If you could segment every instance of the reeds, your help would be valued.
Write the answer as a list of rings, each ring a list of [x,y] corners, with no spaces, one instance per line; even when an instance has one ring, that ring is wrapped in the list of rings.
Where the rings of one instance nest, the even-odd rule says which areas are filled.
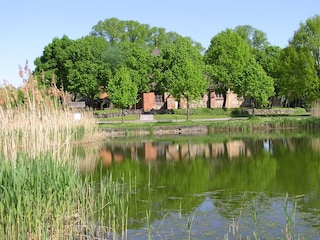
[[[120,239],[118,238],[126,239],[128,212],[129,195],[125,190],[126,186],[117,181],[110,176],[101,181],[98,189],[96,183],[92,181],[87,177],[84,179],[77,173],[71,164],[65,164],[57,163],[51,156],[44,156],[33,159],[25,157],[20,157],[14,165],[10,162],[3,165],[0,170],[0,195],[1,199],[0,206],[0,239]]]
[[[97,132],[97,127],[95,119],[91,112],[84,111],[80,112],[81,118],[75,119],[75,112],[71,109],[64,107],[61,101],[65,93],[57,88],[54,84],[49,88],[42,86],[38,86],[37,81],[33,76],[29,76],[27,81],[24,81],[24,85],[16,91],[11,85],[6,85],[1,89],[0,98],[3,102],[0,106],[0,153],[3,158],[12,160],[16,159],[19,154],[25,154],[32,158],[40,155],[49,153],[51,155],[56,156],[56,159],[61,159],[60,154],[64,151],[68,151],[73,142],[86,141],[93,138]]]
[[[55,84],[48,88],[38,84],[37,80],[31,75],[24,82],[24,86],[17,90],[7,84],[0,91],[0,167],[0,239],[85,239],[98,237],[105,238],[112,236],[115,240],[119,230],[124,237],[126,229],[128,196],[124,194],[123,186],[111,177],[102,181],[98,190],[94,181],[88,177],[83,178],[75,166],[75,160],[72,154],[73,145],[90,141],[98,135],[96,122],[91,112],[82,111],[80,120],[74,118],[75,112],[64,106],[60,100],[64,93],[56,88]]]

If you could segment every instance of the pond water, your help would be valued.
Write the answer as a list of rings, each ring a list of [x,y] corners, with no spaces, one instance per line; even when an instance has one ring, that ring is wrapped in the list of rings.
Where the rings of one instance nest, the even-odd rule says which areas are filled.
[[[290,133],[281,134],[237,135],[232,136],[227,134],[199,136],[176,136],[153,139],[130,139],[112,140],[105,142],[99,150],[99,158],[88,174],[92,174],[98,181],[101,174],[108,174],[112,173],[113,177],[127,179],[135,186],[128,212],[128,239],[320,239],[320,140],[319,133]]]

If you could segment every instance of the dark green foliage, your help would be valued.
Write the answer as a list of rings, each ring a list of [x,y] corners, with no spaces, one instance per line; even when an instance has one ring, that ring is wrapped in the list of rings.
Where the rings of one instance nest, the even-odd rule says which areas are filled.
[[[223,115],[229,116],[234,111],[233,109],[217,108],[212,109],[208,108],[192,108],[194,109],[190,109],[190,114],[195,115],[208,115],[208,117],[217,115],[218,116],[225,116]],[[183,115],[187,114],[186,109],[175,109],[174,108],[173,113],[179,115]]]
[[[277,84],[280,93],[284,95],[292,102],[300,102],[300,106],[309,105],[314,101],[318,100],[320,96],[319,92],[320,86],[320,65],[319,61],[320,57],[319,47],[320,43],[320,15],[313,16],[315,17],[307,19],[305,23],[301,23],[299,29],[295,32],[293,37],[288,46],[282,52],[279,64],[281,67],[280,72],[280,78]]]

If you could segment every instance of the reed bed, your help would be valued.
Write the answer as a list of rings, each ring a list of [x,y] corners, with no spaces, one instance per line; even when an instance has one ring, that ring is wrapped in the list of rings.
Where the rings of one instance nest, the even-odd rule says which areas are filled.
[[[91,141],[101,140],[93,113],[88,111],[75,111],[64,106],[60,99],[65,97],[63,91],[58,89],[54,83],[47,88],[40,84],[33,76],[29,75],[23,86],[17,90],[10,85],[6,85],[0,89],[0,187],[0,239],[107,239],[118,239],[118,232],[125,234],[126,228],[128,194],[123,190],[125,186],[111,176],[107,179],[100,179],[100,186],[89,176],[82,176],[74,154],[74,146]],[[87,159],[83,167],[88,168]]]
[[[5,159],[15,160],[19,154],[25,154],[32,158],[44,154],[49,154],[53,156],[57,159],[61,159],[61,153],[65,154],[69,151],[72,144],[87,141],[94,140],[98,133],[96,121],[91,111],[77,111],[63,106],[60,99],[64,98],[64,92],[60,90],[54,85],[49,88],[39,88],[35,78],[30,77],[23,87],[18,90],[14,89],[10,85],[3,88],[0,97],[2,100],[0,107],[0,136],[1,156]]]
[[[127,227],[129,195],[125,185],[109,176],[101,181],[99,185],[87,177],[83,179],[75,170],[72,165],[57,163],[51,156],[43,156],[32,159],[25,157],[20,157],[16,164],[8,163],[4,164],[0,170],[0,195],[1,199],[0,206],[0,239],[113,239],[124,239]]]

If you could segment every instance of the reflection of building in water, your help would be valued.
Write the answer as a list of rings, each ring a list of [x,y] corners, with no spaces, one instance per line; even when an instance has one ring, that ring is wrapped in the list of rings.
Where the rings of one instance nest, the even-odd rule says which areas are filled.
[[[100,156],[103,162],[106,166],[111,165],[112,162],[120,162],[127,158],[136,160],[153,161],[162,159],[167,160],[171,160],[175,161],[192,159],[199,158],[217,159],[220,156],[226,156],[230,159],[237,157],[241,155],[251,155],[249,150],[246,147],[244,142],[239,140],[234,141],[230,141],[226,143],[195,144],[191,142],[183,143],[185,144],[169,143],[155,143],[148,141],[141,143],[119,148],[110,148],[106,147],[100,150]]]
[[[237,141],[231,141],[226,143],[227,148],[227,152],[229,159],[231,159],[235,157],[237,157],[241,155],[245,155],[246,153],[246,148],[245,143],[241,140]]]
[[[144,145],[144,157],[146,161],[153,161],[157,159],[157,147],[152,144],[154,143],[150,142],[145,142]]]
[[[320,138],[312,138],[311,141],[311,146],[314,151],[319,152],[320,152]]]
[[[124,157],[121,153],[112,152],[111,150],[103,149],[101,149],[99,153],[100,157],[102,160],[104,165],[108,166],[112,164],[112,162],[114,162],[118,163],[123,161]]]
[[[212,142],[211,147],[212,158],[215,158],[224,154],[225,149],[224,147],[224,143],[213,143]]]
[[[110,150],[102,149],[100,151],[100,153],[99,153],[104,165],[108,166],[112,164],[112,155]]]
[[[166,147],[165,158],[167,160],[180,160],[180,145],[178,144],[171,144]]]

